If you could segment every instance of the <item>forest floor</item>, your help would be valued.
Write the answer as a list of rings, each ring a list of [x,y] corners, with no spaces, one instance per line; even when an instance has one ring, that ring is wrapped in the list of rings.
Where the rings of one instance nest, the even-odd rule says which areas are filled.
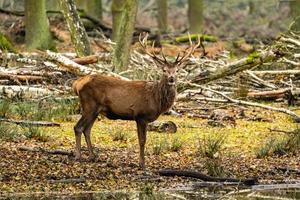
[[[241,178],[257,177],[259,181],[265,183],[274,181],[279,182],[290,181],[300,179],[299,173],[294,173],[288,169],[300,170],[300,162],[299,151],[281,156],[275,155],[269,155],[257,159],[258,152],[262,152],[267,143],[270,139],[279,140],[287,136],[283,133],[271,132],[270,129],[277,129],[289,131],[297,128],[297,124],[293,123],[286,115],[257,110],[251,110],[252,115],[256,113],[271,120],[264,122],[259,122],[243,120],[237,120],[235,125],[228,125],[224,127],[212,127],[207,124],[207,120],[191,118],[186,117],[160,116],[159,121],[171,120],[178,125],[178,131],[173,134],[149,132],[146,148],[146,171],[141,170],[138,166],[138,144],[135,123],[127,121],[114,121],[102,119],[95,123],[92,132],[92,141],[98,158],[96,162],[90,162],[86,161],[78,162],[74,160],[73,156],[53,155],[42,152],[35,152],[21,151],[18,147],[40,147],[46,149],[59,149],[72,151],[75,143],[73,128],[78,116],[74,116],[67,122],[63,122],[61,127],[43,129],[45,134],[30,139],[24,138],[13,140],[0,140],[0,194],[28,192],[71,192],[109,190],[109,191],[122,190],[126,191],[151,189],[158,190],[165,188],[174,188],[196,180],[191,178],[169,177],[163,177],[158,175],[157,171],[165,168],[194,170],[206,174],[217,176]],[[54,180],[69,179],[72,178],[82,178],[85,182],[68,184],[55,182]],[[87,152],[84,146],[83,153],[83,159],[87,158]],[[281,171],[280,168],[287,169],[287,171]],[[211,156],[204,154],[212,152]],[[84,138],[81,143],[85,146]]]

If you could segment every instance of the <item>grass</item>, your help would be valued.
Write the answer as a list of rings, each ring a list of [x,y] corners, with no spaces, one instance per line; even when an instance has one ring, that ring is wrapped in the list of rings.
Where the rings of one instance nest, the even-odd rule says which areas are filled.
[[[300,149],[300,130],[298,129],[286,136],[274,137],[271,138],[266,140],[264,144],[257,150],[257,155],[256,153],[257,158],[261,158],[274,155],[282,156],[290,153],[294,154],[298,152]]]
[[[215,134],[210,134],[199,140],[197,151],[199,155],[204,156],[210,158],[216,158],[220,154],[225,142],[225,137],[223,134],[217,133],[213,133]]]
[[[6,123],[4,122],[0,122],[0,139],[4,140],[5,141],[13,141],[18,140],[21,136],[19,127],[13,124]]]

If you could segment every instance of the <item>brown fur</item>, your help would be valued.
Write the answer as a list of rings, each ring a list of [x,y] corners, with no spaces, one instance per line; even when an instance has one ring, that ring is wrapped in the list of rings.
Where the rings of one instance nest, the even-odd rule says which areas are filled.
[[[137,123],[140,148],[140,165],[144,168],[144,147],[146,140],[146,128],[148,123],[157,119],[159,115],[167,111],[172,105],[175,99],[176,93],[176,85],[168,85],[168,75],[162,76],[161,80],[157,82],[141,81],[127,81],[114,77],[99,75],[89,75],[76,80],[73,84],[73,91],[79,96],[82,109],[82,116],[74,128],[76,136],[76,158],[80,160],[80,136],[82,132],[84,133],[90,154],[90,158],[93,159],[94,157],[90,140],[90,131],[93,124],[98,115],[101,114],[110,119],[135,120]],[[171,73],[176,73],[173,68]]]

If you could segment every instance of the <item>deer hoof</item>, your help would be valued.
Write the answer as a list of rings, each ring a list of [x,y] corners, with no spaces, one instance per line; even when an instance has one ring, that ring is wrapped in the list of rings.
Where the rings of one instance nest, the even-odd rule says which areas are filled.
[[[88,161],[91,162],[95,162],[96,160],[96,156],[94,155],[90,156],[89,155]]]
[[[81,156],[77,156],[76,154],[75,159],[75,161],[79,161],[80,163],[81,159]]]

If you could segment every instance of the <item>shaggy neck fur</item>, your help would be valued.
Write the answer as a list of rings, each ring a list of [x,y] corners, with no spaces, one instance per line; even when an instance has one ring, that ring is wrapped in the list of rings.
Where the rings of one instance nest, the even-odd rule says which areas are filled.
[[[163,113],[169,110],[173,104],[175,100],[176,94],[176,85],[168,85],[168,81],[166,77],[163,76],[161,80],[158,82],[158,86],[159,88],[158,93],[160,108],[160,113]]]

